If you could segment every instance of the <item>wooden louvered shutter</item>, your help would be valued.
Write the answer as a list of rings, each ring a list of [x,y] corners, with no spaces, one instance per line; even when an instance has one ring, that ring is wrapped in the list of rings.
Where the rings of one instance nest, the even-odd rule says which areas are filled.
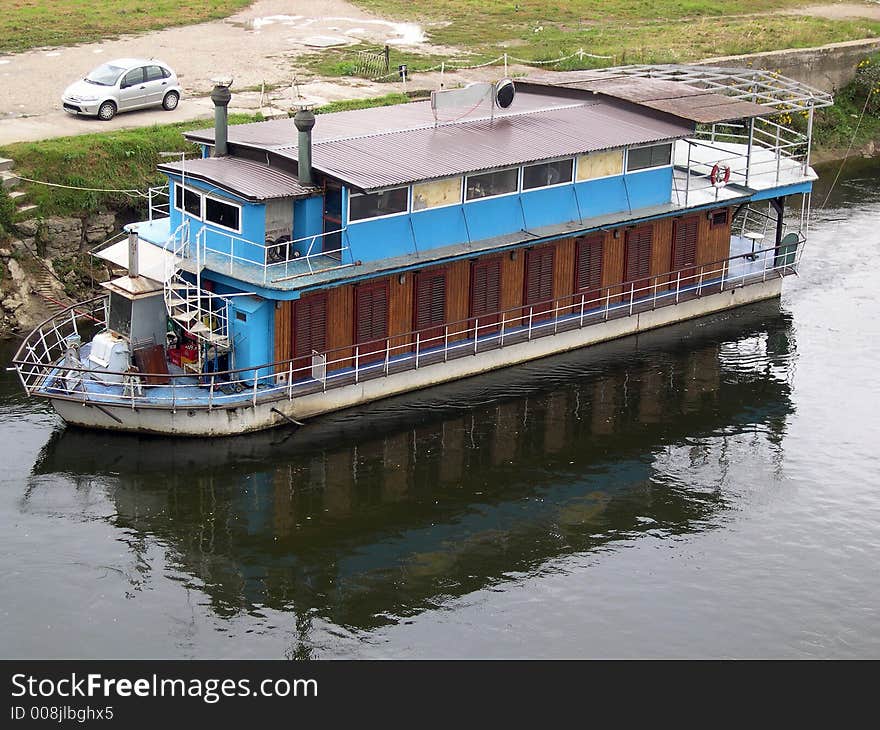
[[[576,251],[576,275],[575,288],[577,292],[596,292],[602,288],[604,245],[604,237],[601,233],[587,237],[583,237],[576,239],[577,246]]]
[[[555,246],[550,246],[529,250],[526,261],[526,271],[525,304],[534,304],[551,300],[553,293],[554,263]]]
[[[441,326],[446,323],[446,276],[445,271],[436,269],[432,271],[420,272],[415,277],[415,330],[421,330]]]
[[[693,267],[696,261],[698,218],[690,217],[675,221],[674,226],[672,269],[676,271]]]
[[[326,350],[326,331],[327,295],[322,293],[299,300],[295,303],[294,314],[294,357],[309,357],[314,351],[322,353]]]
[[[636,284],[636,289],[647,286],[646,280],[650,275],[651,250],[652,246],[652,226],[643,226],[642,227],[627,231],[625,247],[625,280]]]
[[[501,258],[496,258],[475,262],[472,267],[470,310],[470,316],[479,318],[498,313],[501,308],[500,292],[501,288]]]
[[[355,337],[357,343],[363,343],[383,339],[387,336],[388,316],[388,289],[387,280],[376,284],[369,284],[361,285],[356,288],[356,304]]]

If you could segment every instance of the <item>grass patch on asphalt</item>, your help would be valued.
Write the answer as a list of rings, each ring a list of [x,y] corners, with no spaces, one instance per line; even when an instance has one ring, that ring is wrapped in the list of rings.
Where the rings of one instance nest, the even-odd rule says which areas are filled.
[[[251,4],[251,0],[3,0],[3,11],[0,15],[0,52],[16,52],[42,46],[64,46],[96,41],[121,35],[201,22],[226,17]]]

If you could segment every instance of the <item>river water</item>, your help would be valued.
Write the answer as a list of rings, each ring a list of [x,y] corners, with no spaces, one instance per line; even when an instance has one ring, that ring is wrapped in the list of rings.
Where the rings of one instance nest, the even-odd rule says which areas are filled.
[[[874,371],[880,349],[880,304],[869,263],[880,256],[880,168],[850,165],[824,210],[816,210],[800,277],[788,279],[780,300],[320,419],[297,432],[285,430],[219,441],[165,440],[68,430],[44,404],[25,400],[11,374],[3,373],[0,391],[0,657],[52,657],[875,657],[880,655],[880,387]],[[824,170],[826,187],[836,170]]]

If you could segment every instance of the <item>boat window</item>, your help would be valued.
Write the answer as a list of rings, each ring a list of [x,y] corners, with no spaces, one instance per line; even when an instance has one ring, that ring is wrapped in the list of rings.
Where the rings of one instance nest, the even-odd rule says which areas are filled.
[[[573,173],[573,163],[571,159],[557,161],[525,166],[523,168],[523,190],[545,187],[571,182]]]
[[[236,232],[240,232],[240,224],[241,208],[237,205],[214,198],[205,196],[205,221],[232,230]]]
[[[175,187],[175,207],[178,209],[198,218],[202,218],[201,205],[202,196],[197,192],[178,184]]]
[[[519,172],[518,168],[497,171],[468,176],[466,182],[466,200],[472,200],[517,192]]]
[[[629,149],[627,153],[627,171],[629,172],[656,167],[667,166],[671,164],[671,159],[672,143],[649,146]]]
[[[408,195],[410,190],[406,187],[365,194],[353,194],[350,199],[349,221],[353,222],[368,219],[404,213],[408,212]]]
[[[452,177],[413,185],[413,210],[415,211],[451,205],[461,204],[462,195],[462,177]]]
[[[623,174],[623,150],[614,150],[606,152],[599,152],[580,155],[577,159],[577,181],[581,181]]]

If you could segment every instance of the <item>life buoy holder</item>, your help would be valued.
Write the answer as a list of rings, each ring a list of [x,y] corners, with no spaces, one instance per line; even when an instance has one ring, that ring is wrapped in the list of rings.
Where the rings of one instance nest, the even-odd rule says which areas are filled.
[[[712,169],[710,175],[710,181],[713,186],[717,187],[721,187],[728,183],[731,175],[731,168],[727,165],[715,164]]]

